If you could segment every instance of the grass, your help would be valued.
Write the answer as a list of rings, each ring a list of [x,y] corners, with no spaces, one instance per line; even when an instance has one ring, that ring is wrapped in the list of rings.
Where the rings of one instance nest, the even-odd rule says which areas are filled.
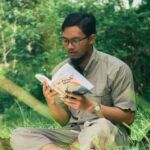
[[[136,116],[134,123],[131,126],[131,135],[129,139],[129,140],[131,144],[131,149],[136,150],[146,150],[150,149],[150,135],[148,135],[150,130],[150,111],[146,112],[147,111],[138,110]]]
[[[60,126],[53,121],[54,120],[49,120],[33,111],[33,110],[29,108],[25,105],[17,102],[8,109],[5,110],[5,113],[1,119],[0,124],[0,148],[1,149],[4,150],[11,150],[10,146],[9,145],[9,139],[10,135],[15,128],[20,127],[26,127],[45,128],[57,128]],[[138,109],[135,120],[131,127],[131,135],[129,139],[130,143],[131,143],[130,150],[145,150],[150,149],[150,140],[148,135],[145,134],[149,131],[150,131],[150,112],[148,109],[144,110],[144,107],[142,107]],[[1,147],[2,145],[3,147],[3,149]]]
[[[30,127],[47,128],[54,128],[59,127],[53,120],[49,120],[46,118],[38,114],[29,108],[25,107],[24,106],[23,104],[19,104],[19,107],[18,104],[15,104],[11,106],[11,108],[5,110],[5,113],[3,117],[3,121],[0,124],[0,137],[3,138],[9,138],[11,133],[15,128],[20,127]]]

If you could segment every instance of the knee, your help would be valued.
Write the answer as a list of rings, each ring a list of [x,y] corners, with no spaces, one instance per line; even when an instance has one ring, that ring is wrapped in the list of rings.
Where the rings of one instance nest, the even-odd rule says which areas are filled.
[[[99,128],[103,133],[104,135],[106,132],[106,136],[109,132],[110,135],[112,132],[117,132],[117,128],[108,120],[104,118],[102,118],[98,120],[97,123],[99,125],[97,125]]]
[[[14,130],[11,135],[10,139],[12,140],[19,139],[17,138],[21,136],[25,133],[27,133],[27,129],[23,128],[18,128]]]
[[[99,145],[103,146],[102,145],[106,146],[107,144],[107,146],[114,145],[115,147],[115,136],[117,135],[118,131],[117,127],[114,125],[108,120],[104,118],[98,120],[98,124],[97,127],[99,128],[97,132],[97,138],[96,136],[97,141],[99,144]]]
[[[14,142],[15,141],[16,141],[21,134],[22,132],[23,134],[23,128],[19,128],[15,129],[12,133],[10,137],[10,141]]]
[[[115,136],[117,132],[117,128],[108,120],[104,118],[101,118],[99,119],[89,123],[80,133],[79,136],[79,138],[86,138],[90,137],[88,138],[94,137],[103,138],[110,137],[114,138],[114,136]]]
[[[108,143],[114,143],[115,133],[116,135],[117,129],[109,120],[108,120],[104,118],[101,118],[99,119],[89,123],[80,133],[78,137],[79,142],[82,146],[84,144],[88,146],[89,148],[92,145],[99,146],[100,144],[100,146],[104,145]]]
[[[19,128],[15,129],[12,133],[10,137],[10,144],[14,150],[15,149],[17,149],[14,147],[21,145],[24,140],[25,136],[26,133],[27,135],[28,130],[25,128]]]
[[[50,143],[50,140],[39,131],[39,129],[29,128],[18,128],[16,129],[15,129],[11,135],[10,140],[11,148],[12,146],[13,150],[28,150],[26,149],[35,150],[40,149],[42,146]]]
[[[110,121],[105,118],[101,118],[96,121],[96,122],[100,124],[101,125],[105,124],[103,125],[106,126],[104,125],[108,126],[110,123]]]

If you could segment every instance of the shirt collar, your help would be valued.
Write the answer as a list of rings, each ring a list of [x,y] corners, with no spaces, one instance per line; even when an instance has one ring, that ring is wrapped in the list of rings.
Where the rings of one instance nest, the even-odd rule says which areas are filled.
[[[88,63],[85,67],[84,70],[84,74],[86,75],[89,71],[90,73],[90,71],[96,64],[96,55],[97,51],[95,47],[93,47],[93,51]]]

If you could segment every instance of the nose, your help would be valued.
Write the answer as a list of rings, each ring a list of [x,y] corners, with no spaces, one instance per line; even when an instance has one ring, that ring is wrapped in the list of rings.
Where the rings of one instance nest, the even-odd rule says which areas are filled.
[[[67,48],[70,49],[74,48],[71,42],[68,42]]]

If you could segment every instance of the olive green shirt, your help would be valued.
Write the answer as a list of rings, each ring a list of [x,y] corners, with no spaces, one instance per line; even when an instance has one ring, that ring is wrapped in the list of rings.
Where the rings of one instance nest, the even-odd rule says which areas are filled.
[[[136,109],[135,99],[134,86],[132,73],[130,69],[127,64],[117,58],[105,53],[98,51],[94,48],[92,55],[90,59],[83,72],[83,74],[87,80],[88,79],[94,86],[94,88],[88,93],[84,95],[90,100],[95,101],[100,104],[102,104],[108,106],[116,107],[120,108],[124,110],[128,110],[135,111]],[[78,124],[82,126],[85,121],[90,121],[98,118],[97,114],[87,112],[87,111],[80,112],[70,107],[69,106],[69,110],[71,113],[71,117],[69,123],[73,123]],[[66,63],[70,62],[69,58],[56,67],[53,72],[54,73],[63,65]]]

